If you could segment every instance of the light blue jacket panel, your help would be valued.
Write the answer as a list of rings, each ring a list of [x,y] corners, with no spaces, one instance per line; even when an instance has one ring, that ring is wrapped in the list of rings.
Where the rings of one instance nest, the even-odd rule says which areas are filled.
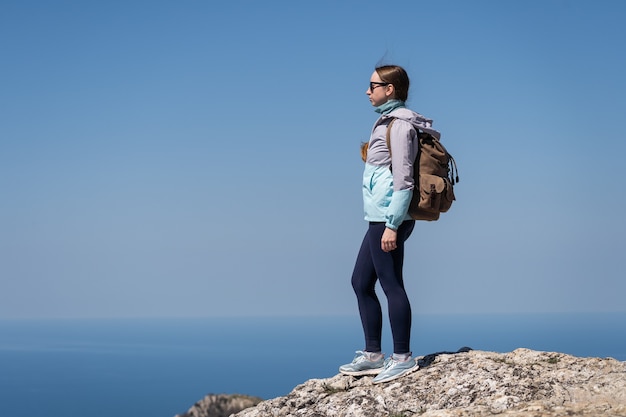
[[[386,115],[381,116],[374,125],[369,142],[366,162],[363,177],[363,193],[365,220],[375,222],[385,222],[387,227],[396,230],[404,220],[411,219],[408,210],[414,189],[413,166],[418,151],[417,129],[425,131],[439,138],[439,133],[431,127],[432,121],[417,113],[405,108],[399,108]],[[386,143],[386,134],[388,125],[393,119],[397,119],[392,125],[390,133],[391,155]]]

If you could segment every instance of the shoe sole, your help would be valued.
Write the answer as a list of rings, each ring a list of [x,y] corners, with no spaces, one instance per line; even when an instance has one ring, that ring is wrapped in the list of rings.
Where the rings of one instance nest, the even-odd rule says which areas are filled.
[[[420,368],[417,364],[417,361],[415,361],[415,366],[406,370],[405,371],[386,378],[378,381],[372,380],[373,384],[376,384],[388,382],[398,379],[416,371]]]
[[[359,371],[347,371],[339,370],[341,374],[347,375],[350,376],[357,376],[374,375],[378,375],[383,369],[384,371],[384,367],[380,367],[382,368],[371,369]]]

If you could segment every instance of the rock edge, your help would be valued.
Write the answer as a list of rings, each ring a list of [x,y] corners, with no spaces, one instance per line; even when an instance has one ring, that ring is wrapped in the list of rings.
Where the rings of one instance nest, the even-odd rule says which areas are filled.
[[[610,358],[582,358],[555,352],[542,352],[521,348],[509,353],[474,351],[463,353],[438,355],[429,366],[395,381],[374,386],[370,377],[351,377],[339,375],[326,379],[312,379],[298,386],[289,395],[261,402],[255,406],[237,413],[236,417],[429,417],[509,416],[527,417],[586,416],[626,416],[626,363]]]
[[[261,398],[237,394],[209,394],[197,402],[185,413],[176,415],[175,417],[227,417],[242,410],[255,406],[263,400]]]

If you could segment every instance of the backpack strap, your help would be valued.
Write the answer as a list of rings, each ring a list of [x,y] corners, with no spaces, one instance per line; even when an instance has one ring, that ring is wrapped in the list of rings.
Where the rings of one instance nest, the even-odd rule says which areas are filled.
[[[386,142],[389,152],[389,153],[391,157],[391,152],[390,133],[391,128],[396,118],[393,118],[389,124],[388,123],[386,134]]]
[[[450,175],[451,182],[453,185],[459,182],[459,180],[458,169],[454,158],[448,152],[448,154],[450,161],[450,166],[451,170]]]

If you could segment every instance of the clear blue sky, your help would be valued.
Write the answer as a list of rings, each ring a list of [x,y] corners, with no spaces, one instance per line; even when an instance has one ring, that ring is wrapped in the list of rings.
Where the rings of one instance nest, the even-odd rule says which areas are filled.
[[[366,224],[362,218],[360,142],[366,140],[376,116],[364,92],[377,63],[403,64],[412,78],[409,107],[434,119],[461,171],[456,204],[436,223],[420,223],[408,244],[405,273],[414,313],[481,313],[626,311],[625,249],[626,57],[626,2],[620,1],[373,1],[108,1],[104,2],[7,0],[0,3],[0,191],[0,318],[37,317],[126,317],[356,314],[356,302],[349,283],[352,267]]]

